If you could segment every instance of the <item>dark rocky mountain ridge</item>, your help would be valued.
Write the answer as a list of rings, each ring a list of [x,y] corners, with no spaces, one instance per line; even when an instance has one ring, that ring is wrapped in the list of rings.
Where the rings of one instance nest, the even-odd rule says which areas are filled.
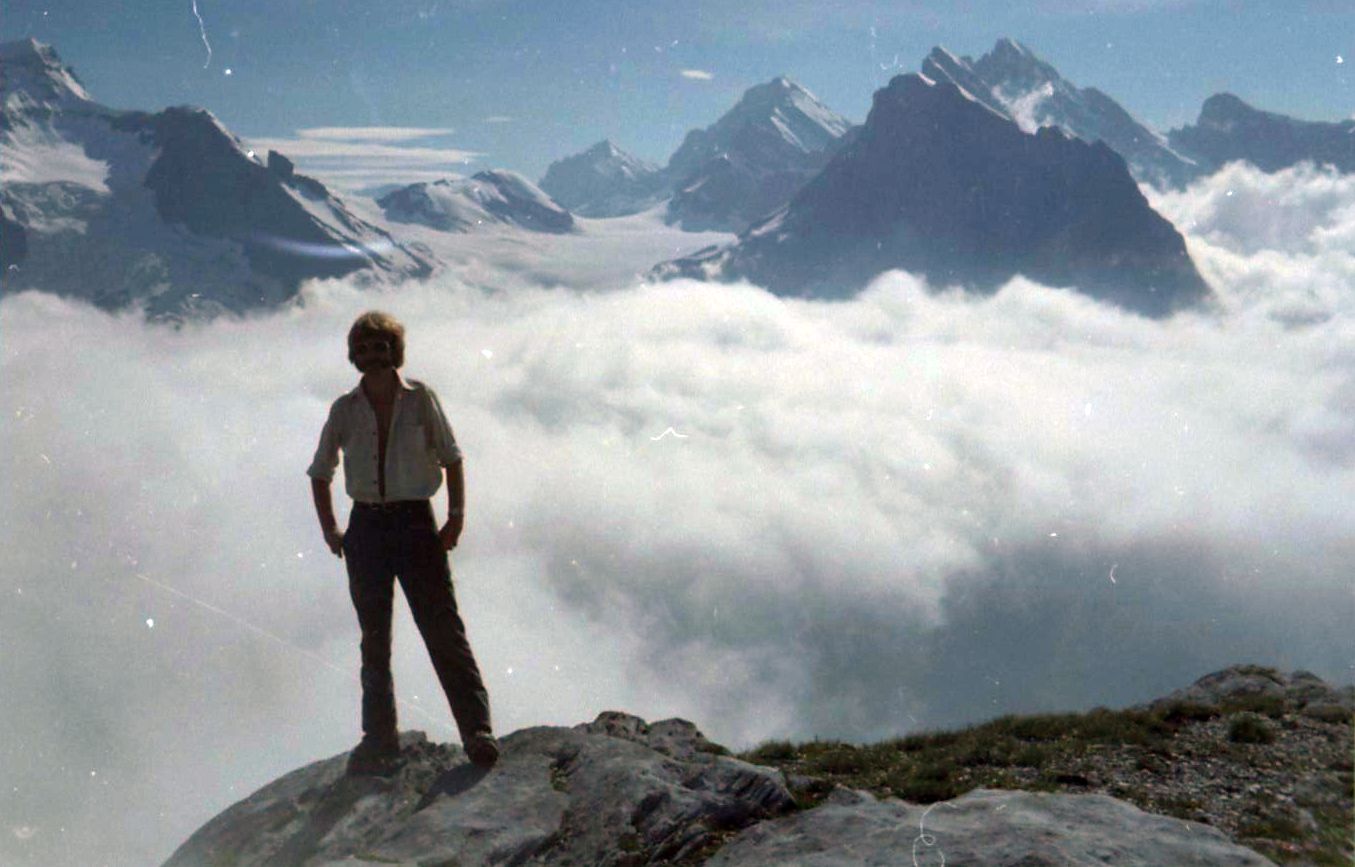
[[[1162,316],[1202,301],[1211,294],[1187,254],[1183,240],[1170,223],[1151,209],[1128,172],[1123,159],[1102,142],[1088,144],[1047,126],[1031,134],[953,84],[910,74],[898,76],[875,94],[868,120],[850,143],[784,207],[743,232],[735,243],[655,266],[652,277],[746,278],[779,294],[826,298],[850,297],[882,270],[901,268],[926,275],[933,284],[958,284],[989,292],[1017,273],[1050,285],[1067,286],[1149,316]]]
[[[1244,160],[1267,172],[1275,172],[1303,161],[1329,165],[1343,173],[1355,172],[1355,119],[1332,122],[1305,121],[1256,109],[1231,93],[1220,93],[1208,98],[1203,105],[1197,123],[1170,131],[1169,139],[1174,147],[1194,155],[1210,172],[1231,161]]]

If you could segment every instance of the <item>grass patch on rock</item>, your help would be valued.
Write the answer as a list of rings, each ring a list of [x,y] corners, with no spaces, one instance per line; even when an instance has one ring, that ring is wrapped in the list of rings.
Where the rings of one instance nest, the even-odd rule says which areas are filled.
[[[769,740],[736,757],[753,763],[777,767],[785,773],[800,809],[815,807],[838,785],[921,804],[952,799],[978,787],[1057,792],[1104,791],[1147,810],[1191,821],[1207,820],[1203,802],[1195,796],[1163,796],[1160,787],[1146,787],[1110,772],[1099,774],[1098,752],[1129,757],[1129,771],[1162,779],[1181,763],[1201,759],[1197,740],[1193,754],[1175,742],[1178,731],[1222,718],[1228,722],[1226,740],[1221,733],[1207,755],[1213,761],[1246,763],[1254,759],[1253,751],[1273,742],[1288,720],[1283,702],[1264,695],[1218,704],[1177,701],[1148,710],[1095,708],[1084,713],[1007,715],[963,729],[919,732],[861,746],[836,740]],[[1318,829],[1283,810],[1256,809],[1235,837],[1282,864],[1296,860],[1283,845],[1300,840],[1308,863],[1350,863],[1340,855],[1350,847],[1351,818],[1332,811],[1311,811]],[[1329,771],[1348,783],[1351,769],[1346,761]]]

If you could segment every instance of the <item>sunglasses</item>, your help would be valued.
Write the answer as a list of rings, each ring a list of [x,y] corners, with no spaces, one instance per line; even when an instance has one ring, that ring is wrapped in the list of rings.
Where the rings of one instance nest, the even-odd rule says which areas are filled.
[[[354,354],[360,354],[371,351],[381,351],[388,350],[390,346],[389,341],[383,340],[359,340],[351,344],[351,349]]]

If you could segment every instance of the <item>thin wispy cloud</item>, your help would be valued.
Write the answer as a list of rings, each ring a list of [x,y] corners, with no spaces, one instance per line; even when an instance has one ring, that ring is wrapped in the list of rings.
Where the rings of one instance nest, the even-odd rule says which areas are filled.
[[[417,141],[446,133],[440,130],[422,130],[394,127],[367,127],[363,128],[314,128],[299,130],[294,138],[250,138],[247,143],[259,154],[274,150],[293,160],[300,170],[342,190],[355,191],[387,185],[429,181],[464,174],[471,163],[483,156],[483,152],[451,147],[433,147],[401,144],[402,141]]]
[[[298,129],[295,134],[300,139],[320,139],[340,141],[363,141],[392,142],[407,141],[451,135],[455,132],[455,128],[384,127],[380,126],[369,126],[365,127],[319,127]]]
[[[483,119],[483,123],[494,124],[500,124],[514,122],[515,118],[507,116],[497,115],[495,116],[490,116]]]
[[[685,78],[693,80],[708,81],[714,79],[714,74],[708,71],[696,69],[682,69],[679,74]]]
[[[464,163],[484,155],[480,152],[457,148],[437,148],[410,146],[363,141],[339,140],[324,138],[252,138],[247,140],[259,152],[275,150],[289,157],[300,159],[384,159],[406,164],[422,165]]]

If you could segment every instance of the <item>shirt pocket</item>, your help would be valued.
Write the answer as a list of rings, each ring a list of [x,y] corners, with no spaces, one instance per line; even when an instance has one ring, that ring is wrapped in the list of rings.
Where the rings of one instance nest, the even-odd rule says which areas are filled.
[[[416,465],[427,460],[430,454],[430,448],[425,425],[421,423],[412,421],[398,426],[395,432],[395,440],[393,444],[401,457],[415,461]]]

